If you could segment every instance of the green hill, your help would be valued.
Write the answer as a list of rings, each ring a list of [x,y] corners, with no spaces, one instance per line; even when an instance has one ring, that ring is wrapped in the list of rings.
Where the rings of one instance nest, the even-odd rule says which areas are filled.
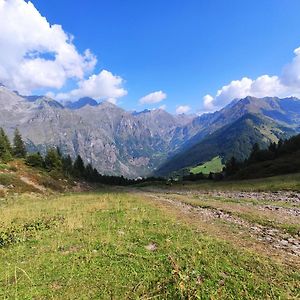
[[[261,148],[266,148],[272,142],[278,142],[279,139],[284,139],[296,134],[296,131],[282,125],[268,118],[261,115],[247,114],[231,124],[227,125],[209,135],[200,142],[184,151],[179,153],[172,157],[156,171],[155,175],[166,176],[175,171],[191,166],[201,164],[217,156],[221,156],[225,161],[233,156],[240,160],[246,159],[249,155],[254,144],[258,143]]]
[[[205,174],[221,172],[224,166],[222,162],[222,160],[220,156],[217,156],[215,157],[209,161],[190,169],[190,172],[193,174],[198,174],[200,173]]]
[[[295,136],[287,140],[278,144],[271,144],[267,149],[263,149],[253,150],[248,159],[244,163],[240,163],[237,168],[235,174],[232,178],[243,179],[256,178],[267,177],[284,174],[295,173],[300,172],[300,135]]]

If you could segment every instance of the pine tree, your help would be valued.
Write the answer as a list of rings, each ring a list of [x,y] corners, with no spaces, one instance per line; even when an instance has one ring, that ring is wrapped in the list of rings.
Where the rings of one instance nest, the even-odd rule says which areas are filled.
[[[94,168],[93,171],[93,175],[92,175],[94,183],[95,182],[100,182],[101,180],[101,176],[96,168]]]
[[[37,167],[41,168],[44,167],[44,160],[40,153],[41,152],[37,152],[37,153],[28,154],[26,158],[26,164],[33,167]]]
[[[73,168],[73,175],[78,178],[80,178],[84,177],[85,172],[85,168],[84,163],[80,155],[78,155],[74,163]]]
[[[0,157],[1,161],[5,163],[11,160],[12,160],[12,151],[10,142],[6,134],[3,129],[4,128],[0,128]]]
[[[58,153],[56,149],[51,148],[50,150],[49,148],[45,157],[45,166],[47,170],[51,171],[55,170],[60,171],[62,168],[62,162]]]
[[[73,163],[72,159],[70,155],[66,155],[68,156],[62,157],[62,168],[65,175],[66,176],[70,176],[72,174],[73,170]]]
[[[224,170],[225,171],[227,176],[231,176],[235,174],[239,171],[239,164],[234,156],[232,156],[231,159],[226,162]]]
[[[90,163],[86,165],[84,173],[84,178],[89,181],[92,182],[94,181],[93,176],[93,168],[91,164]]]
[[[252,150],[249,157],[248,162],[248,163],[252,163],[256,162],[258,158],[258,154],[260,150],[259,144],[257,143],[255,143],[252,148]]]
[[[25,145],[21,135],[18,129],[16,129],[14,135],[13,155],[18,158],[25,158],[27,153]]]
[[[8,137],[2,127],[0,129],[0,135],[3,139],[6,149],[12,154],[12,147]]]

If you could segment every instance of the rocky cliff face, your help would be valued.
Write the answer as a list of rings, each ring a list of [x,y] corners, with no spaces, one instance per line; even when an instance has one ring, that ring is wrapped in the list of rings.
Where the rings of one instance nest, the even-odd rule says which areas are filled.
[[[182,116],[176,117],[162,110],[146,111],[136,114],[130,113],[110,103],[106,102],[91,106],[89,101],[85,106],[67,108],[56,101],[46,97],[22,97],[4,87],[0,87],[0,126],[4,127],[11,136],[14,128],[18,127],[27,143],[29,150],[45,152],[47,147],[59,146],[64,154],[70,154],[73,158],[79,153],[86,162],[92,163],[101,173],[122,175],[132,177],[148,174],[165,159],[172,150],[170,146],[171,134],[179,127],[188,122],[191,118]]]

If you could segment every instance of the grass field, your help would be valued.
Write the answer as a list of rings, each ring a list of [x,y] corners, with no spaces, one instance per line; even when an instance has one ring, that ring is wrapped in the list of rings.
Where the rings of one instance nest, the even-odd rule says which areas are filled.
[[[218,156],[215,157],[209,161],[204,163],[204,164],[197,166],[189,170],[193,174],[197,174],[201,173],[203,174],[216,173],[221,172],[224,166],[222,162],[222,159]]]
[[[42,195],[26,194],[0,199],[0,298],[5,299],[297,299],[300,295],[300,270],[297,258],[285,259],[289,254],[273,251],[271,256],[269,248],[259,247],[260,243],[247,235],[246,230],[241,238],[236,232],[244,230],[223,220],[205,220],[166,202],[166,196],[179,203],[193,201],[193,206],[204,205],[203,201],[194,196],[175,195],[145,192],[141,189],[124,190],[123,189],[89,193],[68,194],[44,197]],[[233,209],[224,199],[210,204],[216,209],[230,210],[242,217],[241,203]],[[269,218],[266,214],[260,213],[259,218]],[[258,205],[253,211],[258,215]]]
[[[228,180],[218,181],[204,180],[200,180],[196,182],[176,182],[171,185],[162,184],[156,183],[156,185],[163,189],[188,189],[193,190],[197,189],[204,190],[220,190],[255,191],[263,192],[264,191],[278,191],[285,190],[296,191],[300,191],[300,173],[299,173],[284,175],[257,179],[239,180]],[[143,186],[152,185],[147,183],[140,185]]]

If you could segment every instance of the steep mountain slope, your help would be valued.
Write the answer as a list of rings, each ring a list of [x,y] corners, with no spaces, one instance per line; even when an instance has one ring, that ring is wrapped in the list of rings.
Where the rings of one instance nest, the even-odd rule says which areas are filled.
[[[40,96],[21,97],[17,92],[12,92],[0,85],[0,125],[12,136],[14,128],[19,128],[25,140],[29,150],[45,152],[48,146],[59,146],[65,154],[70,154],[73,158],[80,153],[84,160],[91,163],[103,174],[123,175],[129,177],[144,176],[150,174],[167,160],[175,155],[185,151],[209,138],[223,128],[225,136],[229,125],[250,113],[260,115],[275,123],[274,127],[283,128],[282,131],[288,135],[292,132],[300,130],[300,101],[295,98],[280,99],[276,98],[265,98],[261,99],[249,97],[240,100],[236,100],[221,110],[211,114],[206,114],[197,117],[192,115],[172,115],[162,109],[148,110],[137,113],[128,112],[113,104],[106,102],[98,103],[93,99],[86,97],[65,106],[51,98]],[[216,148],[211,155],[221,154]],[[245,129],[237,127],[236,132],[237,137],[239,130]],[[219,143],[215,143],[215,147],[223,146]],[[195,156],[194,161],[198,162],[199,157]],[[222,156],[227,157],[225,152]]]
[[[252,148],[253,144],[257,142],[263,148],[268,146],[272,142],[276,142],[280,139],[286,138],[297,133],[295,130],[279,124],[271,119],[258,114],[249,114],[244,115],[236,121],[217,130],[213,133],[207,136],[200,142],[192,146],[185,151],[181,152],[173,157],[164,164],[156,171],[156,175],[167,175],[172,172],[181,169],[185,167],[194,166],[209,160],[216,156],[221,156],[225,161],[231,157],[234,156],[238,159],[243,160],[247,158]]]
[[[235,179],[247,179],[254,178],[267,177],[291,173],[295,173],[300,172],[300,135],[292,137],[276,146],[271,147],[266,150],[259,150],[251,155],[246,163],[238,166],[233,172],[232,168],[230,176]]]
[[[107,102],[100,103],[95,106],[87,105],[73,109],[66,108],[56,101],[46,97],[25,98],[1,86],[0,91],[0,104],[2,108],[0,112],[0,126],[4,127],[11,136],[15,127],[19,128],[30,150],[44,152],[48,146],[59,146],[63,152],[74,157],[79,154],[84,158],[85,162],[91,162],[101,173],[119,175],[130,177],[149,174],[156,166],[162,162],[171,150],[170,145],[171,134],[177,126],[181,126],[187,122],[182,116],[177,118],[162,110],[156,110],[145,112],[135,115]]]
[[[300,100],[294,97],[282,99],[275,97],[256,98],[249,96],[243,99],[236,99],[219,111],[212,113],[204,114],[196,118],[184,127],[175,129],[177,130],[172,141],[173,145],[179,153],[198,143],[208,135],[214,132],[222,127],[234,122],[247,113],[259,114],[270,117],[274,121],[284,126],[292,128],[299,132],[300,128]],[[182,146],[179,145],[183,142]]]

